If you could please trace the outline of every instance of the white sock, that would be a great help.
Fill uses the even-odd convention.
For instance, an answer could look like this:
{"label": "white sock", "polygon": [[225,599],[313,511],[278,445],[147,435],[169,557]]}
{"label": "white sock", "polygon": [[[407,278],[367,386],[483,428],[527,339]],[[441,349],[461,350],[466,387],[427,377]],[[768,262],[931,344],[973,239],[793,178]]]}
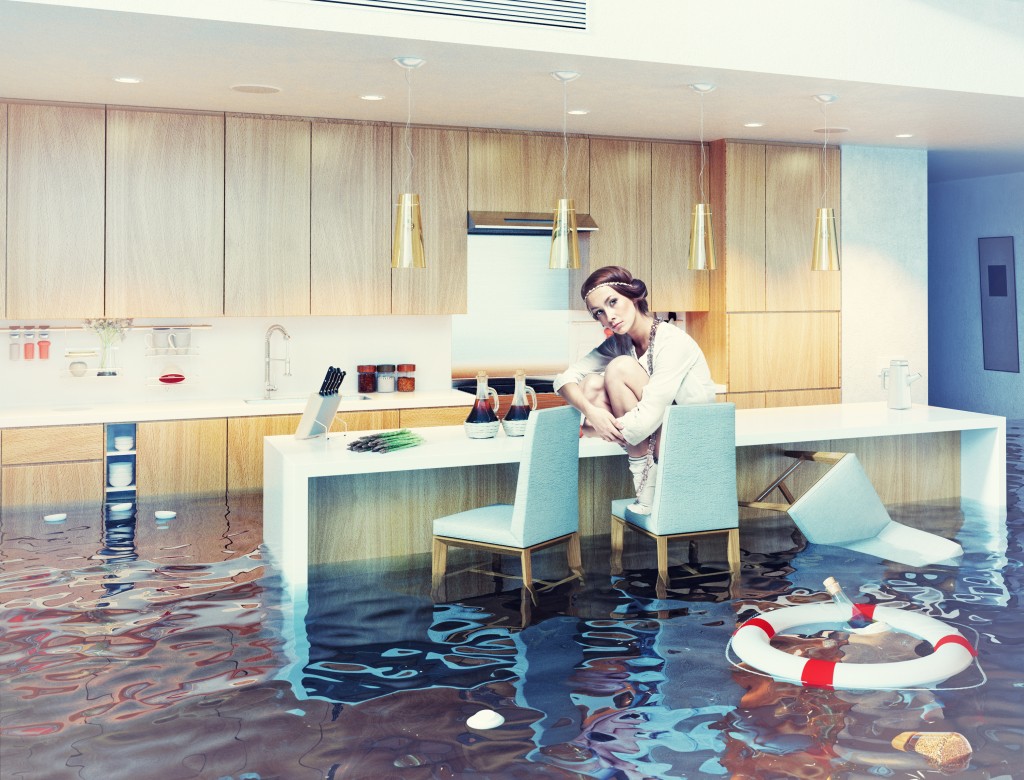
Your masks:
{"label": "white sock", "polygon": [[630,511],[642,514],[650,514],[653,503],[657,472],[657,464],[651,464],[647,474],[647,478],[642,490],[640,488],[647,462],[647,455],[638,457],[628,457],[629,470],[633,476],[634,486],[637,491],[637,502],[629,506]]}

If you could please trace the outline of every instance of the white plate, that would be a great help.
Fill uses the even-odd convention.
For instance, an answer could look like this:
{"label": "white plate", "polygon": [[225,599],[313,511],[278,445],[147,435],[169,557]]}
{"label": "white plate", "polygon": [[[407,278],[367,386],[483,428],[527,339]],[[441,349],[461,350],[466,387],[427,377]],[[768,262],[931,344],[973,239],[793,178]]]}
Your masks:
{"label": "white plate", "polygon": [[133,506],[131,502],[123,502],[109,505],[109,510],[116,512],[122,512],[130,510]]}
{"label": "white plate", "polygon": [[158,510],[154,512],[156,518],[162,520],[167,520],[176,517],[176,512],[168,510]]}
{"label": "white plate", "polygon": [[58,522],[66,520],[68,514],[64,513],[54,513],[52,514],[44,515],[43,519],[47,522]]}

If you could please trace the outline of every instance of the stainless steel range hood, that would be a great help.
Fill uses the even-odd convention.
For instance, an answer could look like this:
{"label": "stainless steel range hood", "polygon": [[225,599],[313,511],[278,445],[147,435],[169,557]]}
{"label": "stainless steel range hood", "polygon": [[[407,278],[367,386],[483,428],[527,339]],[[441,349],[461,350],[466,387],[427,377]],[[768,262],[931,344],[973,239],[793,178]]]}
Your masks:
{"label": "stainless steel range hood", "polygon": [[[550,235],[553,227],[553,214],[549,212],[513,212],[469,211],[467,221],[468,234],[477,235]],[[591,215],[577,213],[577,230],[581,233],[587,233],[599,230]]]}

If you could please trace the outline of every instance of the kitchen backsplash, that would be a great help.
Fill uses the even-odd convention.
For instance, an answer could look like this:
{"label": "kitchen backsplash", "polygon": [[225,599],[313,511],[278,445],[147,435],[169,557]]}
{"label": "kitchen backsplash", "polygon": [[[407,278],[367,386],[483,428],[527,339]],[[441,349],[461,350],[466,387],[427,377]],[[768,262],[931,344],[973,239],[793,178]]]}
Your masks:
{"label": "kitchen backsplash", "polygon": [[[50,358],[10,361],[6,342],[0,356],[0,409],[46,405],[61,406],[103,403],[262,397],[264,385],[264,346],[267,327],[278,322],[288,331],[292,377],[284,376],[284,363],[272,362],[272,375],[280,396],[305,396],[318,390],[328,365],[339,366],[348,373],[341,389],[342,395],[355,393],[357,364],[415,363],[418,390],[436,391],[450,388],[451,318],[447,316],[384,316],[374,317],[215,318],[186,320],[136,320],[137,325],[181,326],[188,324],[210,325],[191,331],[189,354],[152,354],[147,341],[148,327],[132,329],[116,351],[117,376],[97,376],[99,339],[95,332],[84,329],[82,321],[49,322]],[[162,385],[157,378],[166,373],[182,373],[186,379],[178,385]],[[275,333],[271,342],[272,357],[284,357],[284,341]],[[86,362],[86,374],[74,377],[68,368],[75,359]],[[68,352],[96,350],[96,355],[66,356]],[[22,329],[34,323],[2,322],[4,326],[19,325]],[[0,331],[3,341],[9,342],[9,333]]]}

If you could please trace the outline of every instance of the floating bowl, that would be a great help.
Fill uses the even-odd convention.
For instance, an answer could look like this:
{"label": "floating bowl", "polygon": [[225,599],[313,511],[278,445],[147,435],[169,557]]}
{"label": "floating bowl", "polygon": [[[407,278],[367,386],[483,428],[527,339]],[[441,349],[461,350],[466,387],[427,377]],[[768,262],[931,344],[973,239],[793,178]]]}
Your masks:
{"label": "floating bowl", "polygon": [[161,520],[167,520],[172,519],[177,516],[175,511],[167,510],[158,510],[154,512],[156,519]]}
{"label": "floating bowl", "polygon": [[52,514],[48,514],[43,516],[44,522],[61,522],[67,519],[67,513],[54,513]]}

